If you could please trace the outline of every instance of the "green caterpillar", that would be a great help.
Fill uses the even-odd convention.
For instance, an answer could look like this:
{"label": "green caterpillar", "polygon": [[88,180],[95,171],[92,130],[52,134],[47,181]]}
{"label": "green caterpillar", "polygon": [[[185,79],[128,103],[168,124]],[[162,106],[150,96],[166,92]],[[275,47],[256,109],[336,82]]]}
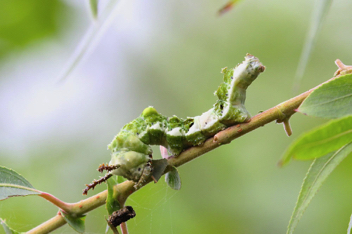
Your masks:
{"label": "green caterpillar", "polygon": [[150,106],[145,109],[140,116],[124,126],[108,146],[112,153],[109,165],[101,165],[99,171],[105,170],[110,171],[105,177],[88,185],[84,192],[86,194],[89,189],[109,178],[112,174],[122,176],[129,180],[136,182],[135,189],[139,188],[146,180],[150,178],[153,168],[151,161],[152,159],[152,150],[150,145],[160,145],[166,147],[170,155],[177,156],[187,148],[203,144],[205,140],[213,136],[220,131],[235,124],[249,121],[250,115],[244,105],[247,88],[265,68],[256,57],[246,54],[245,61],[231,69],[223,68],[221,72],[224,74],[224,80],[214,94],[219,98],[211,109],[199,116],[184,119],[174,116],[167,118],[156,111],[156,109]]}

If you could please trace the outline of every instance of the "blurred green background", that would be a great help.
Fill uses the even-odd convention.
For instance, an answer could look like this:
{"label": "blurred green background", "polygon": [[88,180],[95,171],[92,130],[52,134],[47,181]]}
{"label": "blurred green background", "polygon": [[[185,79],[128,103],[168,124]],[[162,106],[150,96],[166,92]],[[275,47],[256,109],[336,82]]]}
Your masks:
{"label": "blurred green background", "polygon": [[[254,115],[294,96],[292,89],[293,80],[314,5],[314,1],[243,0],[231,11],[220,17],[215,14],[227,1],[166,1],[160,0],[138,1],[121,1],[114,12],[111,21],[90,49],[90,53],[75,69],[64,82],[58,83],[57,78],[88,28],[94,26],[85,1],[12,0],[0,2],[0,165],[14,169],[30,181],[36,189],[48,192],[67,202],[75,202],[85,198],[81,193],[85,185],[101,175],[96,170],[98,165],[111,160],[106,146],[123,125],[137,117],[146,106],[152,105],[164,115],[195,116],[209,109],[215,101],[213,93],[221,82],[221,67],[232,67],[242,61],[247,52],[259,57],[267,69],[248,89],[246,108]],[[130,233],[260,233],[264,234],[285,233],[304,176],[310,162],[294,162],[283,168],[278,168],[276,164],[288,145],[301,133],[325,121],[297,114],[291,119],[294,135],[288,139],[281,125],[272,123],[211,152],[179,168],[182,181],[182,190],[174,191],[167,187],[163,179],[157,184],[150,184],[131,197],[127,203],[136,209],[137,217],[128,222]],[[351,0],[334,1],[311,56],[300,90],[305,91],[330,78],[336,69],[333,61],[338,58],[347,64],[352,64],[352,27]],[[307,210],[296,230],[300,234],[346,233],[352,207],[350,179],[352,159],[346,159],[328,179]],[[26,231],[54,216],[58,209],[38,196],[23,197],[0,201],[0,217],[6,219],[10,226],[20,231]],[[103,206],[87,214],[86,233],[104,233],[106,226],[104,217],[108,214]],[[67,224],[53,233],[75,233]],[[102,184],[89,194],[92,195],[106,188]],[[156,147],[154,158],[161,157]]]}

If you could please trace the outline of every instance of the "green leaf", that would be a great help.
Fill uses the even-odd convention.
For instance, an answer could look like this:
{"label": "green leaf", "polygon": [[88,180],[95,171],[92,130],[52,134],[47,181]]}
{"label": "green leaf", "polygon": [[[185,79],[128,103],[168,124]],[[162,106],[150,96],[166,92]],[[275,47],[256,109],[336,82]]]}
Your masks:
{"label": "green leaf", "polygon": [[24,232],[18,232],[9,227],[6,223],[5,220],[4,220],[0,218],[0,222],[3,227],[6,234],[20,234]]}
{"label": "green leaf", "polygon": [[0,166],[0,200],[3,200],[9,198],[9,197],[18,196],[37,195],[41,193],[41,192],[35,189],[34,188],[26,179],[16,172],[12,170],[5,167]]}
{"label": "green leaf", "polygon": [[[36,45],[51,38],[56,38],[67,30],[67,26],[71,19],[70,17],[62,17],[62,14],[72,15],[72,11],[70,12],[69,4],[63,1],[57,0],[53,0],[49,1],[45,0],[27,0],[25,1],[0,1],[0,59],[3,59],[9,53],[22,50],[26,47]],[[1,77],[2,80],[5,77]]]}
{"label": "green leaf", "polygon": [[85,229],[85,217],[87,216],[83,215],[78,217],[74,217],[71,215],[61,210],[60,211],[61,214],[65,220],[76,232],[80,233],[84,233]]}
{"label": "green leaf", "polygon": [[122,176],[116,176],[117,178],[117,183],[119,184],[125,182],[123,181],[127,181],[127,179]]}
{"label": "green leaf", "polygon": [[121,206],[116,198],[118,196],[115,196],[113,187],[117,184],[117,181],[113,178],[115,177],[111,177],[111,178],[107,180],[108,193],[106,203],[106,208],[110,216],[114,211],[121,209]]}
{"label": "green leaf", "polygon": [[298,110],[298,111],[308,115],[319,117],[328,118],[339,118],[348,115],[352,115],[352,74],[348,74],[337,78],[329,82],[324,84],[310,94],[301,105]]}
{"label": "green leaf", "polygon": [[292,234],[304,212],[322,184],[330,174],[337,166],[341,161],[351,154],[352,150],[352,143],[349,143],[334,153],[331,153],[323,157],[314,160],[310,167],[304,180],[299,194],[298,199],[289,223],[287,231],[287,234]]}
{"label": "green leaf", "polygon": [[176,168],[177,167],[172,167],[172,170],[167,173],[166,172],[165,179],[166,183],[173,189],[175,190],[179,190],[181,187],[181,180],[179,176],[179,174]]}
{"label": "green leaf", "polygon": [[167,159],[160,159],[156,160],[153,160],[152,163],[153,167],[153,171],[152,174],[156,181],[158,181],[160,179],[164,172],[168,164]]}
{"label": "green leaf", "polygon": [[323,156],[342,147],[344,145],[348,143],[352,142],[352,116],[348,116],[343,118],[331,121],[309,132],[304,134],[297,139],[289,148],[284,155],[279,164],[283,165],[289,162],[290,159],[293,158],[300,160],[307,160]]}
{"label": "green leaf", "polygon": [[91,14],[94,19],[97,19],[98,11],[98,0],[89,0],[89,5]]}
{"label": "green leaf", "polygon": [[321,28],[322,28],[323,22],[327,15],[331,4],[332,0],[316,0],[313,10],[314,9],[310,23],[310,26],[306,38],[304,46],[302,50],[299,62],[295,76],[295,82],[294,87],[295,91],[297,91],[304,74],[312,50],[315,45],[317,40],[317,36]]}

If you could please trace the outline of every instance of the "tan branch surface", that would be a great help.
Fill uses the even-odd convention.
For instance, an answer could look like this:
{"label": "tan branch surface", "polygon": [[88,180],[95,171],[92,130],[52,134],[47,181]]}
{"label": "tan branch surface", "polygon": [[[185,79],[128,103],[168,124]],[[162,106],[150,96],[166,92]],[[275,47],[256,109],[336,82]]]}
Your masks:
{"label": "tan branch surface", "polygon": [[[178,167],[222,145],[230,143],[233,140],[255,129],[273,121],[283,122],[288,119],[297,111],[295,111],[299,106],[312,91],[320,86],[321,84],[316,87],[265,111],[251,118],[250,122],[236,125],[228,128],[218,133],[213,137],[209,139],[202,145],[188,149],[176,157],[170,157],[168,160],[168,165]],[[67,204],[70,208],[70,213],[77,216],[82,215],[92,210],[105,204],[107,196],[107,190],[79,202]],[[66,224],[66,222],[62,216],[58,213],[56,216],[27,232],[28,234],[37,233],[48,233]],[[114,187],[115,192],[119,195],[117,197],[122,207],[129,195],[136,191],[133,187],[134,182],[130,181],[126,181],[123,183],[119,184]],[[167,167],[164,173],[168,171]],[[150,182],[150,181],[144,184],[144,185]]]}

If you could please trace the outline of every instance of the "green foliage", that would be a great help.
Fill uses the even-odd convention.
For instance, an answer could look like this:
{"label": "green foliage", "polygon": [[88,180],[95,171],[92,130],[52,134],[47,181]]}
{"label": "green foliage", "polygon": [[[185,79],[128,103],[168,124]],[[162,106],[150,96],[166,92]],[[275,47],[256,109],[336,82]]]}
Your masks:
{"label": "green foliage", "polygon": [[91,14],[94,19],[97,19],[98,13],[98,0],[89,0],[89,5]]}
{"label": "green foliage", "polygon": [[123,182],[128,180],[126,179],[125,178],[121,176],[117,176],[117,183],[123,183]]}
{"label": "green foliage", "polygon": [[166,183],[173,189],[176,190],[180,190],[181,186],[181,180],[178,171],[176,167],[172,167],[171,172],[170,170],[167,174],[166,172],[165,179]]}
{"label": "green foliage", "polygon": [[352,103],[352,73],[339,77],[322,85],[311,93],[302,104],[297,111],[313,116],[327,118],[341,118],[329,122],[299,137],[289,148],[280,162],[281,165],[285,164],[292,158],[303,160],[318,158],[338,149],[348,143],[352,142],[352,115],[348,116],[352,112],[350,107]]}
{"label": "green foliage", "polygon": [[59,27],[63,28],[64,24],[58,24],[57,22],[59,13],[67,10],[62,1],[56,0],[47,1],[45,0],[28,0],[24,1],[18,0],[14,0],[10,1],[2,1],[0,9],[0,58],[12,50],[18,48],[22,48],[35,41],[57,34],[60,28]]}
{"label": "green foliage", "polygon": [[106,203],[106,208],[108,212],[109,216],[110,215],[115,211],[120,209],[121,207],[118,200],[117,201],[117,196],[114,196],[114,191],[113,187],[117,184],[117,182],[114,177],[111,177],[111,178],[107,180],[107,184],[108,192]]}
{"label": "green foliage", "polygon": [[304,180],[298,198],[297,202],[295,207],[288,227],[287,234],[292,234],[300,219],[304,212],[322,184],[330,174],[337,166],[344,159],[351,154],[352,150],[352,143],[349,143],[334,153],[331,153],[323,157],[314,160],[310,167]]}
{"label": "green foliage", "polygon": [[312,164],[303,182],[302,187],[287,230],[287,234],[292,234],[300,219],[304,212],[322,184],[330,174],[344,158],[351,154],[352,150],[352,113],[351,109],[352,99],[352,75],[348,74],[339,77],[329,82],[322,85],[311,93],[301,105],[298,111],[311,116],[334,119],[332,118],[338,118],[327,123],[299,137],[289,148],[281,160],[280,164],[285,164],[292,158],[303,160],[311,159],[315,159]]}
{"label": "green foliage", "polygon": [[41,192],[35,189],[34,188],[26,179],[16,172],[12,170],[5,167],[0,166],[0,200],[3,200],[9,198],[9,197],[18,196],[37,195],[41,193]]}
{"label": "green foliage", "polygon": [[79,217],[75,217],[61,210],[60,211],[61,214],[65,220],[76,232],[80,233],[84,233],[85,229],[85,215]]}
{"label": "green foliage", "polygon": [[18,232],[9,227],[6,223],[5,220],[0,219],[0,222],[3,227],[6,234],[19,234],[23,232]]}
{"label": "green foliage", "polygon": [[352,73],[347,75],[341,76],[335,79],[330,82],[324,84],[319,88],[313,91],[309,96],[302,104],[299,108],[298,111],[308,115],[313,116],[325,118],[339,118],[348,115],[352,115],[352,108],[347,108],[352,106]]}
{"label": "green foliage", "polygon": [[340,148],[348,143],[352,142],[352,116],[348,116],[343,118],[331,121],[309,132],[304,134],[297,139],[289,148],[283,157],[280,163],[281,165],[288,163],[291,158],[302,160],[307,160],[317,158],[325,155]]}

